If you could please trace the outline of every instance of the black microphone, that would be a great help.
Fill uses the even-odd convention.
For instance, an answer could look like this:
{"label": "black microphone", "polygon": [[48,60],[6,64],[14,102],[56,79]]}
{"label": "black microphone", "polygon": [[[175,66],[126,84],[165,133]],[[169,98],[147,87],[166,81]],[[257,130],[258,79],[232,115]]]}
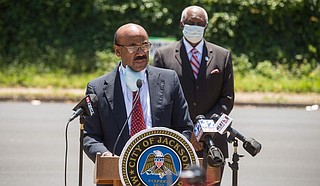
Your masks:
{"label": "black microphone", "polygon": [[95,105],[98,100],[98,97],[94,94],[89,94],[81,100],[73,109],[75,111],[71,117],[70,117],[68,121],[70,122],[74,120],[77,117],[83,114],[85,116],[92,116],[94,114],[93,105],[94,103]]}
{"label": "black microphone", "polygon": [[211,136],[207,135],[206,138],[206,144],[207,144],[209,148],[208,151],[207,160],[208,164],[212,167],[217,167],[223,165],[224,165],[224,157],[220,149],[215,146],[213,140]]}
{"label": "black microphone", "polygon": [[218,129],[217,131],[221,134],[225,133],[227,130],[230,134],[227,139],[228,142],[230,143],[236,138],[243,142],[243,147],[250,155],[254,156],[260,152],[262,147],[262,146],[259,142],[252,138],[251,137],[247,138],[235,129],[231,127],[231,122],[232,124],[233,119],[224,114],[223,113],[220,117],[218,114],[213,114],[211,117]]}
{"label": "black microphone", "polygon": [[206,120],[204,116],[199,114],[196,118],[196,125],[194,128],[194,133],[196,137],[197,140],[200,141],[205,142],[208,148],[207,156],[208,164],[212,167],[216,167],[220,166],[224,164],[224,157],[220,149],[216,147],[213,141],[213,138],[216,132],[214,131],[215,129],[213,125],[214,124],[212,120]]}
{"label": "black microphone", "polygon": [[136,82],[137,88],[138,86],[138,91],[134,98],[132,102],[133,102],[133,105],[130,113],[123,125],[123,126],[117,138],[113,148],[112,155],[113,156],[114,156],[116,147],[121,135],[122,135],[124,129],[128,122],[128,121],[132,114],[133,110],[134,110],[139,99],[140,94],[140,90],[142,86],[142,80],[140,79],[139,78]]}
{"label": "black microphone", "polygon": [[140,93],[140,89],[142,86],[142,80],[141,79],[137,79],[136,84],[139,90]]}
{"label": "black microphone", "polygon": [[243,142],[243,147],[248,153],[254,157],[256,155],[261,151],[262,145],[257,141],[253,138],[249,137],[248,138],[244,137],[241,133],[234,129],[235,128],[228,127],[227,130],[230,134],[227,139],[228,142],[231,143],[235,137],[241,141]]}

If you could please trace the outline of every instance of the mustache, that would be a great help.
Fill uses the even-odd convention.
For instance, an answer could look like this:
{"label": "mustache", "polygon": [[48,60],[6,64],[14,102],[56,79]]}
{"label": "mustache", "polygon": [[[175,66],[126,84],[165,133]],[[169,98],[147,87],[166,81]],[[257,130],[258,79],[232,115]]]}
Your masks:
{"label": "mustache", "polygon": [[133,59],[135,60],[142,60],[147,59],[147,56],[145,55],[141,56],[138,56]]}

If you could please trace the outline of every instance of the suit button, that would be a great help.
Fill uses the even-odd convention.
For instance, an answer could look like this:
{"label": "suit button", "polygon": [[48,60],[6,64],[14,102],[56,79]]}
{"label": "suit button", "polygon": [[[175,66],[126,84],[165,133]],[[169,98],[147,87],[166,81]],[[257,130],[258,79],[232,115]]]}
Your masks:
{"label": "suit button", "polygon": [[195,102],[193,102],[193,106],[196,106],[198,104]]}
{"label": "suit button", "polygon": [[199,86],[196,86],[196,89],[199,90]]}

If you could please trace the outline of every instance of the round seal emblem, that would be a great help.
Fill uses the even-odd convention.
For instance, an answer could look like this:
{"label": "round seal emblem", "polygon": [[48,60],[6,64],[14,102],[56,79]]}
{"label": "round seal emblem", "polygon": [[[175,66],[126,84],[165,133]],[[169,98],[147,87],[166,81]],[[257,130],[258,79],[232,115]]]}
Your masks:
{"label": "round seal emblem", "polygon": [[179,132],[163,127],[154,127],[154,128],[143,130],[133,136],[126,144],[120,156],[119,165],[119,173],[121,181],[123,185],[155,185],[159,186],[176,185],[181,185],[179,179],[181,171],[186,169],[192,165],[199,165],[198,158],[191,143],[181,134]]}

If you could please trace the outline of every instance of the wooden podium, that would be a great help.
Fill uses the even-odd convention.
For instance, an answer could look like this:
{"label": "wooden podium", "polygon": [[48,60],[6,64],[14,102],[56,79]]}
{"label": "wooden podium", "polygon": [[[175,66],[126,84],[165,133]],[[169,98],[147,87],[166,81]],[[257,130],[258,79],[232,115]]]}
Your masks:
{"label": "wooden podium", "polygon": [[112,184],[115,186],[122,186],[121,180],[120,180],[118,163],[119,161],[119,157],[101,157],[100,154],[97,154],[96,157],[94,177],[94,182],[97,184]]}
{"label": "wooden podium", "polygon": [[[99,153],[96,156],[95,169],[94,178],[94,182],[97,184],[112,184],[115,186],[122,186],[121,179],[120,181],[118,162],[119,164],[119,157],[101,157]],[[209,167],[208,165],[207,172],[207,184],[205,185],[208,185],[216,183],[220,181],[220,168],[214,167]],[[199,157],[200,166],[202,166],[203,159]]]}

